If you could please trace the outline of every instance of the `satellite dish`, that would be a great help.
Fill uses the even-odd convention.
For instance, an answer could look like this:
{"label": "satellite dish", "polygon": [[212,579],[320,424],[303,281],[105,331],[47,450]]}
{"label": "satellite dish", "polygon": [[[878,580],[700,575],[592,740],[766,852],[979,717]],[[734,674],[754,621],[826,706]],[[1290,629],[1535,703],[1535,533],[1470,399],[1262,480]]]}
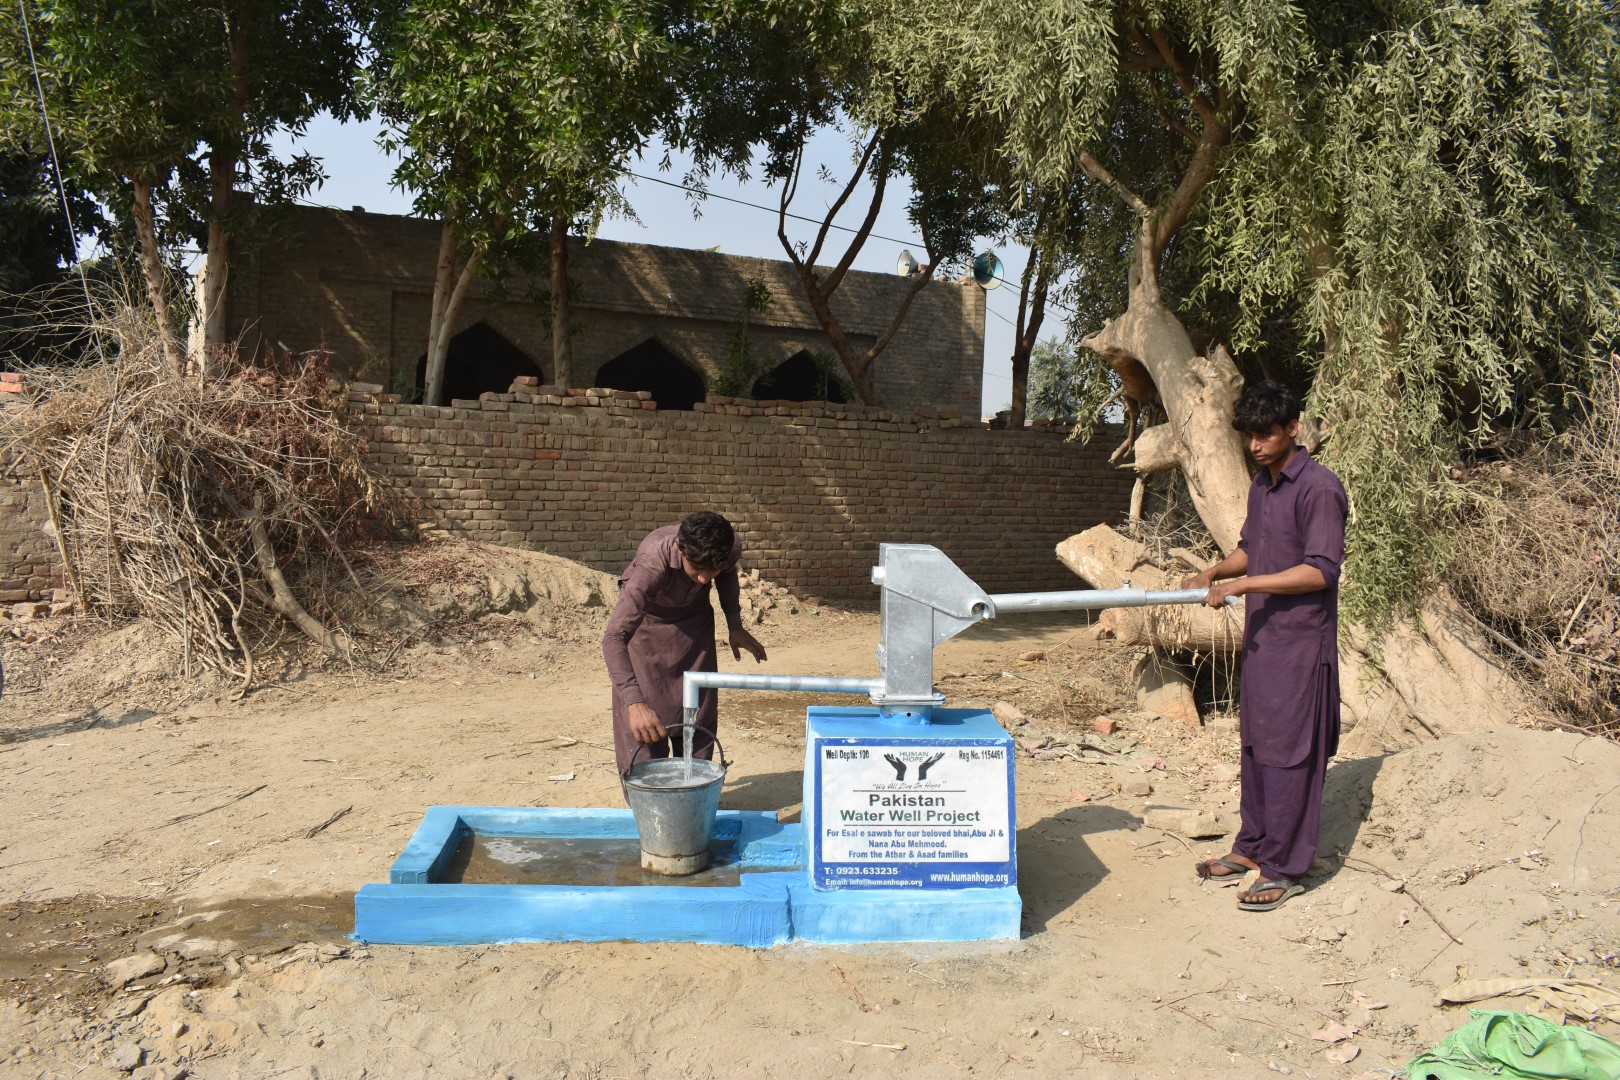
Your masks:
{"label": "satellite dish", "polygon": [[896,275],[908,277],[913,275],[920,271],[920,265],[908,248],[899,254],[896,266]]}
{"label": "satellite dish", "polygon": [[993,252],[985,252],[975,257],[972,266],[974,280],[985,290],[989,291],[999,287],[1003,278],[1003,264]]}

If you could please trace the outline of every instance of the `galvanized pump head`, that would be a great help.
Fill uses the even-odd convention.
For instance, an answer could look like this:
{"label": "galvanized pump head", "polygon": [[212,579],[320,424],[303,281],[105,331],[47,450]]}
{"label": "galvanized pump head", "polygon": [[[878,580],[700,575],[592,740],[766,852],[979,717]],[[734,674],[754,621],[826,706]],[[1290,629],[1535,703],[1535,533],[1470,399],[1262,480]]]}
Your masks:
{"label": "galvanized pump head", "polygon": [[908,714],[924,717],[945,699],[933,686],[933,648],[983,619],[994,616],[994,606],[989,596],[938,549],[927,544],[880,544],[879,563],[872,571],[872,582],[882,587],[880,641],[876,650],[882,685],[869,695],[885,714]]}

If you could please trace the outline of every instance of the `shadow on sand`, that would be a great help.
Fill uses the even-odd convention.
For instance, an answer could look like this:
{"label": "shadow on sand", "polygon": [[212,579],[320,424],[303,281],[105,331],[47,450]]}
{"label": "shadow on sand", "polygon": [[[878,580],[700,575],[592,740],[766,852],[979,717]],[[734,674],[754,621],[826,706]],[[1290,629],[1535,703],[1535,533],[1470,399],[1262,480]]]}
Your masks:
{"label": "shadow on sand", "polygon": [[1019,885],[1024,904],[1023,928],[1026,935],[1044,932],[1050,919],[1054,918],[1107,878],[1109,870],[1084,840],[1090,834],[1137,829],[1141,819],[1119,808],[1101,805],[1081,805],[1059,811],[1018,829],[1018,863]]}

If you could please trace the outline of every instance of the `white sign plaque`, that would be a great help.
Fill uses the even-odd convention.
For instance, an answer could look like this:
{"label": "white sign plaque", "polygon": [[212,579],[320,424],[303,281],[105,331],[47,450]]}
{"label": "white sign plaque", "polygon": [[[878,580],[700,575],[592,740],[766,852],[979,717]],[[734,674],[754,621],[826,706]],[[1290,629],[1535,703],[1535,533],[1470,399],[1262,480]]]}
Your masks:
{"label": "white sign plaque", "polygon": [[996,887],[1013,883],[1010,750],[1007,742],[939,742],[844,739],[825,741],[816,747],[817,801],[813,864],[816,883],[819,887],[904,886],[931,888]]}

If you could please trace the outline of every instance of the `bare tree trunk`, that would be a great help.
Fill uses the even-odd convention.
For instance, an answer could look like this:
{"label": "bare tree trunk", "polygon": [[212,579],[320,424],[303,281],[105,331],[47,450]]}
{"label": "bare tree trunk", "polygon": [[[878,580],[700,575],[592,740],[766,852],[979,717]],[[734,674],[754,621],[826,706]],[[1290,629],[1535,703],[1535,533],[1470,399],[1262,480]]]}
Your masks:
{"label": "bare tree trunk", "polygon": [[[1219,611],[1203,605],[1107,609],[1097,617],[1099,630],[1126,645],[1151,648],[1161,652],[1233,653],[1241,649],[1243,634],[1242,604]],[[1148,590],[1178,589],[1183,578],[1203,567],[1155,565],[1147,548],[1107,525],[1099,525],[1058,543],[1055,555],[1068,569],[1097,588],[1119,588],[1127,579],[1132,587]]]}
{"label": "bare tree trunk", "polygon": [[430,405],[442,405],[444,377],[449,343],[458,313],[472,282],[476,278],[485,256],[484,248],[474,249],[458,274],[456,270],[457,230],[456,220],[452,212],[447,212],[443,220],[440,247],[436,263],[434,294],[431,302],[423,403]]}
{"label": "bare tree trunk", "polygon": [[[279,567],[265,524],[262,498],[255,496],[252,508],[244,517],[248,524],[255,557],[261,573],[271,588],[271,602],[276,611],[295,625],[308,637],[332,655],[340,653],[338,639],[328,628],[313,617],[296,599]],[[244,651],[250,665],[252,657]]]}
{"label": "bare tree trunk", "polygon": [[[1132,466],[1141,475],[1177,467],[1183,472],[1199,515],[1224,554],[1236,547],[1245,514],[1249,472],[1242,442],[1229,425],[1241,379],[1227,351],[1219,346],[1199,356],[1179,318],[1163,302],[1157,282],[1158,261],[1214,173],[1216,154],[1231,136],[1222,119],[1221,101],[1206,98],[1180,66],[1181,59],[1155,38],[1150,47],[1158,47],[1203,121],[1202,132],[1183,130],[1197,145],[1176,190],[1153,208],[1088,154],[1081,154],[1081,167],[1090,178],[1110,188],[1139,215],[1131,262],[1127,310],[1083,341],[1122,373],[1139,366],[1150,378],[1167,415],[1166,424],[1141,433]],[[1343,754],[1374,753],[1454,731],[1506,722],[1528,708],[1524,696],[1488,655],[1448,597],[1432,597],[1420,620],[1400,619],[1381,643],[1368,642],[1359,628],[1344,626],[1340,644],[1342,705],[1354,728],[1342,745]],[[1134,585],[1150,581],[1174,582],[1181,569],[1154,566],[1143,549],[1106,530],[1093,529],[1060,544],[1063,561],[1098,588],[1115,588],[1128,575]],[[1104,614],[1102,623],[1124,639],[1163,651],[1231,649],[1232,627],[1208,622],[1224,614],[1203,610],[1170,616],[1149,611]]]}
{"label": "bare tree trunk", "polygon": [[570,220],[567,215],[560,214],[553,216],[550,238],[550,313],[552,324],[552,351],[553,369],[550,380],[553,384],[566,387],[575,385],[569,321],[568,238]]}
{"label": "bare tree trunk", "polygon": [[229,268],[231,233],[221,219],[222,213],[228,213],[233,202],[235,159],[224,160],[218,153],[210,156],[210,168],[213,175],[212,217],[208,225],[207,250],[195,284],[196,309],[188,344],[194,360],[208,370],[212,367],[208,355],[225,343],[225,293]]}
{"label": "bare tree trunk", "polygon": [[132,209],[138,238],[140,261],[150,304],[153,309],[166,372],[178,378],[184,374],[183,358],[174,336],[151,200],[151,182],[143,177],[131,177],[134,193]]}
{"label": "bare tree trunk", "polygon": [[[1021,283],[1014,349],[1011,359],[1012,373],[1012,393],[1010,406],[1009,427],[1016,429],[1024,427],[1026,422],[1029,363],[1043,320],[1051,272],[1051,260],[1045,257],[1038,246],[1032,246]],[[1030,292],[1033,278],[1033,298]]]}
{"label": "bare tree trunk", "polygon": [[445,367],[445,353],[439,349],[455,266],[456,228],[453,216],[447,212],[442,222],[440,246],[435,266],[434,292],[431,301],[423,397],[424,404],[436,406],[442,404],[443,386]]}
{"label": "bare tree trunk", "polygon": [[1199,356],[1178,316],[1163,302],[1157,277],[1158,261],[1175,233],[1189,217],[1200,194],[1214,174],[1217,155],[1231,138],[1215,103],[1195,99],[1194,106],[1204,119],[1204,127],[1177,187],[1159,207],[1152,207],[1086,152],[1081,155],[1082,169],[1095,181],[1113,189],[1138,215],[1137,234],[1133,243],[1127,311],[1082,341],[1118,370],[1138,363],[1149,375],[1167,414],[1176,464],[1182,469],[1199,515],[1223,552],[1233,551],[1240,536],[1249,473],[1240,437],[1230,428],[1231,408],[1241,389],[1241,378],[1225,347],[1216,347],[1209,356]]}
{"label": "bare tree trunk", "polygon": [[1118,351],[1135,356],[1150,373],[1168,414],[1174,462],[1184,474],[1196,509],[1222,551],[1229,554],[1236,546],[1243,522],[1249,474],[1240,437],[1230,426],[1233,406],[1243,383],[1229,354],[1218,346],[1209,357],[1198,355],[1177,316],[1162,304],[1133,297],[1127,312],[1082,342],[1099,352]]}
{"label": "bare tree trunk", "polygon": [[229,56],[232,80],[231,117],[235,130],[221,136],[221,141],[209,149],[211,192],[207,248],[197,284],[191,351],[206,371],[210,368],[210,354],[226,344],[226,315],[225,296],[228,279],[235,200],[235,181],[240,158],[240,132],[244,126],[250,90],[248,44],[254,29],[255,5],[252,0],[240,0],[230,24]]}

